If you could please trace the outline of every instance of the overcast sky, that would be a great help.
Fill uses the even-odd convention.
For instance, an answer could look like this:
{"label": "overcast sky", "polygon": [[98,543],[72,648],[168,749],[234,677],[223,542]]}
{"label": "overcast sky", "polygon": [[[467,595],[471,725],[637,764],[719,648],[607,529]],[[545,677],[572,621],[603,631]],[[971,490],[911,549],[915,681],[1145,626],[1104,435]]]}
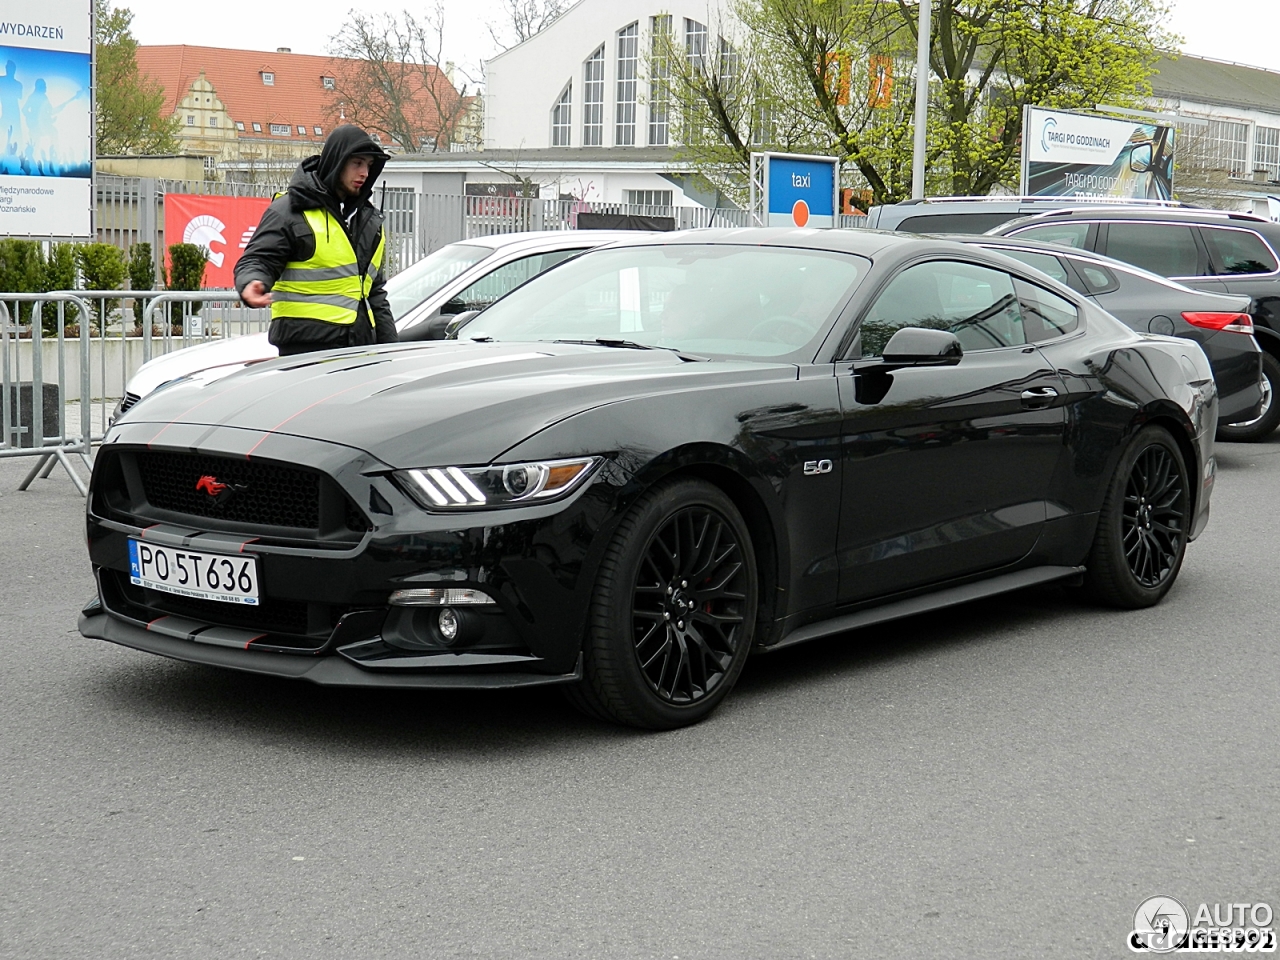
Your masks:
{"label": "overcast sky", "polygon": [[[218,0],[215,13],[208,5],[175,3],[171,0],[114,0],[135,12],[134,35],[144,44],[186,43],[270,51],[284,45],[299,53],[327,54],[328,37],[335,33],[353,0],[308,0],[304,3],[264,2],[260,0]],[[1280,0],[1173,0],[1172,29],[1184,37],[1184,52],[1280,70]],[[499,16],[499,0],[445,0],[447,55],[476,72],[480,61],[496,52],[485,25]],[[370,12],[400,10],[405,4],[389,0],[364,0],[358,8]]]}

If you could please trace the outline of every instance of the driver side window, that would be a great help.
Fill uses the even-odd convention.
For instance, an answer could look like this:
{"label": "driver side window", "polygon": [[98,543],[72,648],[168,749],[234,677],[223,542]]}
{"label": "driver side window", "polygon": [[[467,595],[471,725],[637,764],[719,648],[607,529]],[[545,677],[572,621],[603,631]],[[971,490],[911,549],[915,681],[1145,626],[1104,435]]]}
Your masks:
{"label": "driver side window", "polygon": [[1027,343],[1023,320],[1010,276],[998,270],[956,261],[935,261],[910,267],[898,274],[882,292],[861,321],[853,352],[854,359],[882,357],[884,347],[897,330],[907,327],[946,330],[956,334],[966,353]]}
{"label": "driver side window", "polygon": [[471,284],[454,296],[446,306],[444,312],[459,313],[472,310],[482,310],[533,277],[582,252],[580,249],[554,251],[522,258],[505,264]]}

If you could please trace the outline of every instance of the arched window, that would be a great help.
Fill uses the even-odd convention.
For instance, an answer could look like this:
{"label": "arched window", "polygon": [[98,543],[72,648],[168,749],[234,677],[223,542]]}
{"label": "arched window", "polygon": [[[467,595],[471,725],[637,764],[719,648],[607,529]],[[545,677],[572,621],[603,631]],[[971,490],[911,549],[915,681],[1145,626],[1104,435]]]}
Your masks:
{"label": "arched window", "polygon": [[639,38],[638,22],[634,22],[617,33],[617,78],[615,126],[615,146],[634,145],[636,141],[636,121]]}
{"label": "arched window", "polygon": [[605,46],[603,44],[584,62],[583,111],[583,125],[582,146],[601,146],[603,142],[603,134]]}
{"label": "arched window", "polygon": [[651,68],[652,78],[650,83],[648,141],[650,145],[669,145],[669,112],[670,101],[667,80],[670,74],[670,67],[665,58],[665,52],[672,28],[672,18],[668,13],[651,17]]}
{"label": "arched window", "polygon": [[565,87],[555,104],[552,111],[552,131],[551,146],[569,146],[571,141],[572,85],[571,81]]}

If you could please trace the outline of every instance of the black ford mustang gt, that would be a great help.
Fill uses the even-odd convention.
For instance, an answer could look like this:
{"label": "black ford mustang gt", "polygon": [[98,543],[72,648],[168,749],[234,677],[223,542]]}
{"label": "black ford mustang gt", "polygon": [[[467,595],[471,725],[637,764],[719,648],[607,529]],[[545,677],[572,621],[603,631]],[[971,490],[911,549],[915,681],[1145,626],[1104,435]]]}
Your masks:
{"label": "black ford mustang gt", "polygon": [[1187,545],[1208,521],[1218,400],[1208,362],[1194,342],[1132,332],[1075,292],[1000,254],[943,240],[866,232],[747,230],[682,233],[590,252],[531,281],[463,326],[457,340],[277,359],[238,373],[195,375],[150,395],[116,423],[98,454],[88,507],[88,544],[100,591],[79,622],[85,635],[188,661],[329,684],[424,688],[495,688],[557,683],[587,713],[632,725],[665,729],[700,720],[730,691],[751,649],[767,649],[1033,584],[1076,580],[1105,602],[1135,608],[1157,603],[1175,580]]}

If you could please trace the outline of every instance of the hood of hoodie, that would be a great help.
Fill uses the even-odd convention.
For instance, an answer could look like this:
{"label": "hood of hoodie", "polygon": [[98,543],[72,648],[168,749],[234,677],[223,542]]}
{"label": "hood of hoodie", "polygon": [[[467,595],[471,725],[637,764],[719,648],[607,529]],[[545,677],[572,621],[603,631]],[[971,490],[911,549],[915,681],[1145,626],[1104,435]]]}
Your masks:
{"label": "hood of hoodie", "polygon": [[[347,211],[371,198],[374,183],[381,174],[389,156],[365,131],[354,125],[344,125],[334,129],[326,140],[321,155],[305,158],[292,176],[288,189],[292,209],[296,211],[326,207],[339,215],[345,206]],[[371,158],[369,174],[357,199],[344,204],[339,186],[339,178],[346,161],[354,155],[365,155]]]}

